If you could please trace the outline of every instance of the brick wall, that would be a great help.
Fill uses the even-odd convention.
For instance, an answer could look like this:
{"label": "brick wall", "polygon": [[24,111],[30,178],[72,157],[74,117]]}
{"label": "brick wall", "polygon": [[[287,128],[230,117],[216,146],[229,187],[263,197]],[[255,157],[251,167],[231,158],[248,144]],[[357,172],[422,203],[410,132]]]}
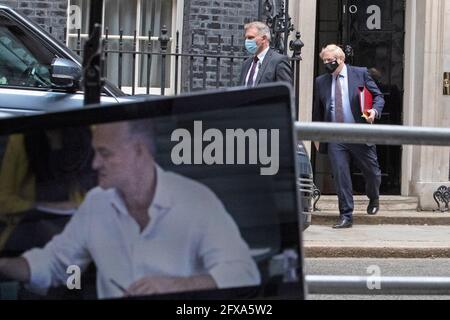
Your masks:
{"label": "brick wall", "polygon": [[[245,23],[258,19],[258,8],[259,0],[184,0],[183,43],[183,50],[187,51],[191,50],[196,53],[202,53],[213,54],[218,52],[218,35],[222,37],[221,51],[223,55],[230,53],[231,36],[234,35],[235,41],[235,54],[244,55],[243,46],[243,28]],[[197,58],[194,63],[194,89],[202,89],[203,81],[203,59]],[[216,59],[208,59],[207,69],[207,88],[214,88],[216,85]],[[223,60],[221,63],[221,79],[220,86],[223,87],[229,85],[229,60]],[[189,60],[185,59],[182,69],[182,86],[185,90],[189,84]],[[240,72],[240,62],[235,62],[233,68],[234,82],[236,82]],[[208,45],[205,48],[204,41],[206,35]],[[192,45],[192,33],[195,33],[194,43]]]}
{"label": "brick wall", "polygon": [[[182,41],[183,51],[199,53],[216,54],[218,48],[217,44],[219,34],[222,38],[221,53],[227,55],[232,49],[236,55],[244,55],[243,44],[243,27],[245,23],[258,19],[260,0],[184,0],[184,15]],[[53,36],[62,41],[64,37],[64,31],[67,21],[67,10],[68,0],[0,0],[0,4],[9,6],[37,23],[47,30],[51,27]],[[203,83],[203,59],[194,59],[194,89],[202,89]],[[216,59],[208,59],[207,70],[207,88],[214,88],[216,84]],[[220,87],[229,86],[229,72],[230,60],[221,60],[221,76]],[[189,59],[185,59],[182,64],[182,86],[185,90],[189,85]],[[240,61],[234,61],[233,66],[233,81],[236,85],[240,71]],[[234,49],[230,47],[232,34],[235,38]],[[196,34],[192,44],[192,31]],[[208,45],[204,46],[205,35],[207,39]]]}
{"label": "brick wall", "polygon": [[63,40],[64,34],[64,28],[67,22],[67,8],[68,0],[0,0],[0,4],[9,6],[40,25],[49,32],[50,26],[52,29],[52,33],[58,40]]}

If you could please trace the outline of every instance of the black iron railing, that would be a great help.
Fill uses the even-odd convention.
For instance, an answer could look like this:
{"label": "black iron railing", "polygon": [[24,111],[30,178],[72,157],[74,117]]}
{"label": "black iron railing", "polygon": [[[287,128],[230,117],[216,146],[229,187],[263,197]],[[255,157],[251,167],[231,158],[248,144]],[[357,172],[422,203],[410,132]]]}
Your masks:
{"label": "black iron railing", "polygon": [[[244,60],[248,58],[243,51],[243,47],[233,36],[226,38],[220,36],[212,37],[207,34],[191,33],[191,46],[182,52],[180,50],[180,35],[177,31],[174,40],[167,35],[167,29],[163,28],[160,35],[156,38],[150,31],[146,37],[138,37],[135,31],[132,36],[125,36],[123,30],[120,31],[118,36],[112,37],[106,27],[103,37],[104,74],[109,75],[113,74],[115,81],[111,81],[120,88],[131,87],[130,92],[133,96],[137,92],[137,88],[144,89],[146,94],[150,94],[155,87],[161,95],[166,95],[168,87],[172,89],[171,94],[216,88],[232,87],[239,85],[240,68]],[[293,53],[290,58],[294,74],[294,88],[297,95],[299,90],[299,73],[301,57],[301,51],[303,44],[300,39],[300,34],[297,32],[296,39],[289,44]],[[69,45],[78,55],[82,55],[85,41],[85,37],[79,29],[71,38]],[[159,76],[159,82],[150,80],[155,71]],[[146,43],[138,49],[138,41]],[[155,66],[154,57],[159,57]],[[115,48],[110,44],[115,40]],[[137,82],[136,74],[141,79]],[[115,56],[114,64],[111,58]],[[125,75],[129,81],[124,81]],[[138,58],[141,63],[136,64]],[[125,61],[132,61],[126,65]]]}

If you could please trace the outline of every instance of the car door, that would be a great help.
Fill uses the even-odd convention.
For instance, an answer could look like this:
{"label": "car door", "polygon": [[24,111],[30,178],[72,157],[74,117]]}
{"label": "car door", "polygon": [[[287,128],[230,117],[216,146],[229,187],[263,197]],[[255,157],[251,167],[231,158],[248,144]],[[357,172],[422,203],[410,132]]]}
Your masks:
{"label": "car door", "polygon": [[[82,92],[72,92],[62,89],[58,89],[52,84],[50,74],[52,61],[57,57],[70,58],[61,54],[61,50],[55,47],[52,42],[48,41],[40,35],[40,30],[31,23],[9,10],[0,9],[0,117],[29,114],[39,112],[49,112],[82,107],[84,98]],[[115,98],[104,95],[101,102],[117,102]]]}

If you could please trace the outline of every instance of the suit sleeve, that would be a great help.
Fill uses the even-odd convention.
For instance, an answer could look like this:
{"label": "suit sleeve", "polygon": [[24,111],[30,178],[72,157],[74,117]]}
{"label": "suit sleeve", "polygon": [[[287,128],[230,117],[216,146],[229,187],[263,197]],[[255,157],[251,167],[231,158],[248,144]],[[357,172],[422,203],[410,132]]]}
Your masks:
{"label": "suit sleeve", "polygon": [[292,86],[294,82],[293,79],[293,73],[291,65],[287,56],[282,56],[282,57],[278,64],[276,68],[276,81],[278,81],[289,82]]}
{"label": "suit sleeve", "polygon": [[318,80],[316,79],[314,84],[313,103],[313,116],[312,121],[315,122],[324,122],[324,109],[320,101]]}
{"label": "suit sleeve", "polygon": [[370,75],[367,69],[365,69],[364,75],[365,85],[368,90],[372,93],[373,99],[373,109],[376,110],[377,114],[377,118],[379,119],[381,118],[385,103],[384,97],[378,86]]}

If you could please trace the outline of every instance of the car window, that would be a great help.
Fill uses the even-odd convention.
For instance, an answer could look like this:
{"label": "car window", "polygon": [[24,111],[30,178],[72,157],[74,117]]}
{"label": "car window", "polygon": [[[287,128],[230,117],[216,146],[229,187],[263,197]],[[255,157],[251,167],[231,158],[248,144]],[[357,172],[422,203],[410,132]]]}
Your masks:
{"label": "car window", "polygon": [[22,26],[5,15],[0,12],[0,86],[12,86],[44,88],[51,88],[50,73],[50,66],[55,56],[36,38]]}

